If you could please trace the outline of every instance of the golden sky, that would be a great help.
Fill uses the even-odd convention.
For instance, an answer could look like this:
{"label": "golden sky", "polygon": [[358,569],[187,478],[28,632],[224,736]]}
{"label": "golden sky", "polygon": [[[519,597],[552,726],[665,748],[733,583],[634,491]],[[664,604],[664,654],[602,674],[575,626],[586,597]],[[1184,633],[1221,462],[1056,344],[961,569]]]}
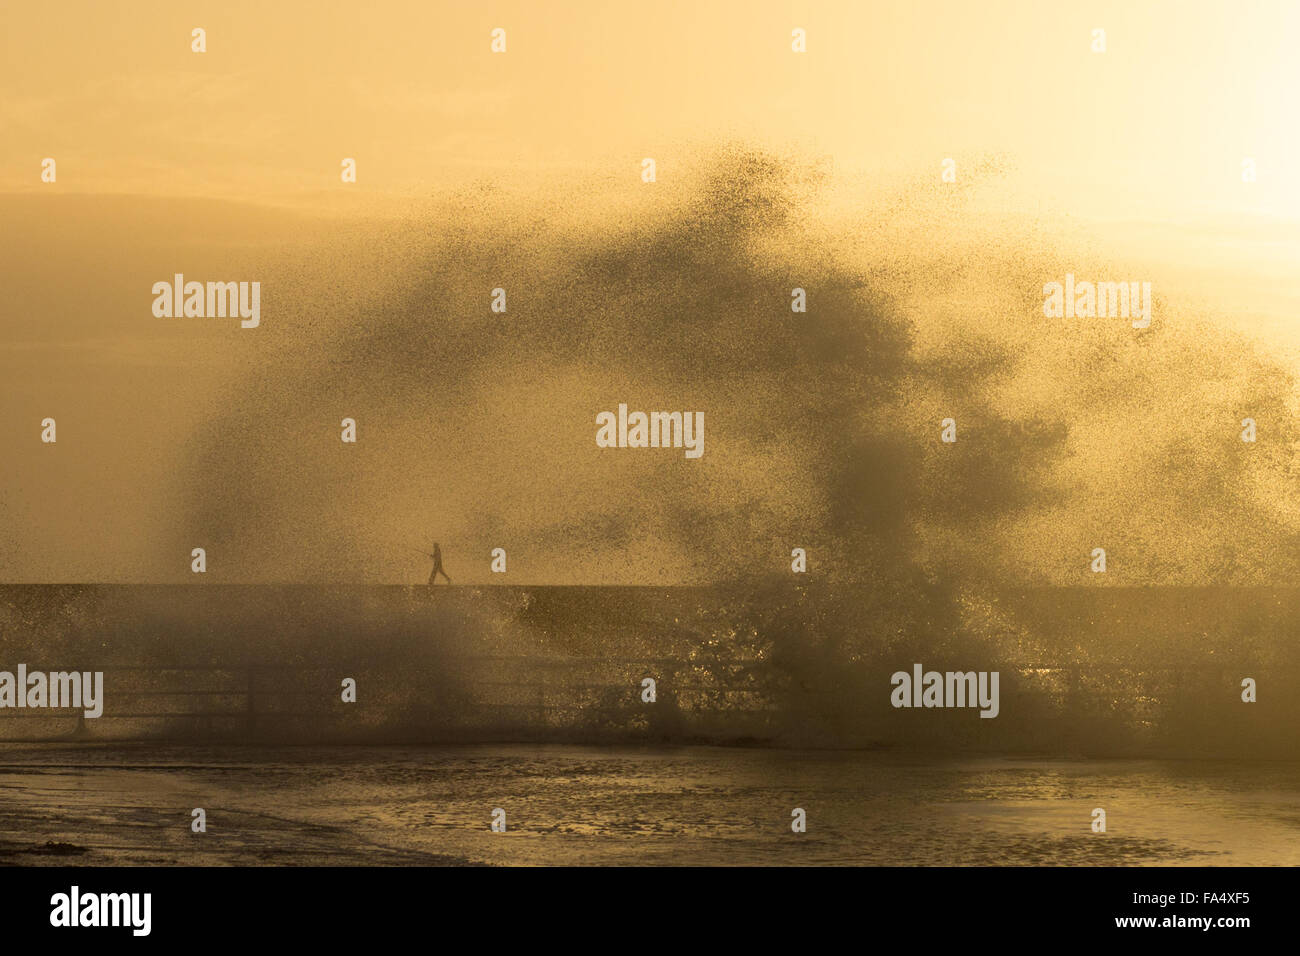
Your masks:
{"label": "golden sky", "polygon": [[[37,164],[47,154],[60,160],[60,191],[140,193],[286,201],[337,193],[339,159],[354,155],[362,170],[356,192],[415,194],[504,172],[523,179],[558,171],[612,171],[651,155],[671,167],[701,143],[731,137],[823,155],[843,174],[927,175],[946,156],[965,166],[989,159],[1007,166],[1007,187],[1083,214],[1190,216],[1232,209],[1295,220],[1300,211],[1300,133],[1293,121],[1300,94],[1300,7],[1288,2],[852,3],[726,2],[452,4],[421,1],[324,4],[131,2],[7,4],[0,41],[0,189],[38,190]],[[1260,180],[1245,189],[1239,176],[1242,157],[1256,159]],[[489,52],[490,30],[507,29],[507,54]],[[190,29],[207,29],[208,53],[190,52]],[[808,53],[790,53],[792,28],[808,31]],[[1106,30],[1106,53],[1091,52],[1093,28]]]}
{"label": "golden sky", "polygon": [[[673,368],[648,371],[635,357],[586,355],[582,339],[539,366],[503,345],[446,408],[385,407],[385,389],[358,381],[350,404],[345,367],[376,375],[386,346],[375,302],[398,302],[406,357],[512,269],[518,284],[566,274],[565,250],[583,250],[587,269],[656,223],[669,243],[728,145],[764,151],[804,171],[809,226],[752,232],[810,272],[835,253],[872,277],[915,322],[918,348],[939,350],[962,322],[1009,339],[1034,315],[1035,286],[1076,265],[1155,281],[1166,323],[1186,317],[1244,335],[1294,369],[1300,302],[1300,6],[1292,3],[792,2],[534,3],[9,3],[0,14],[0,204],[9,226],[0,237],[6,304],[0,314],[0,440],[12,450],[0,497],[11,535],[0,543],[0,580],[186,580],[186,553],[208,502],[231,499],[237,469],[211,464],[224,486],[204,491],[192,469],[221,457],[269,469],[256,480],[293,486],[298,465],[323,475],[316,493],[335,518],[316,528],[289,505],[257,518],[285,548],[266,545],[225,578],[423,580],[418,557],[394,555],[436,527],[447,543],[476,555],[511,533],[536,545],[519,549],[519,573],[530,580],[657,582],[708,579],[719,569],[694,557],[652,503],[619,504],[616,488],[653,486],[656,464],[566,459],[567,441],[587,441],[585,416],[642,390],[671,408],[746,397],[736,382],[692,390]],[[826,520],[825,502],[792,491],[811,477],[718,406],[711,410],[705,464],[671,479],[686,500],[723,502],[763,530]],[[255,335],[204,324],[162,324],[148,313],[150,285],[180,270],[201,278],[264,278],[266,326]],[[228,416],[310,421],[297,390],[319,402],[321,443],[300,459],[256,446]],[[336,421],[356,404],[370,410],[361,432],[388,441],[357,448],[370,466],[334,463]],[[1014,395],[1051,408],[1058,368],[1017,384]],[[58,449],[32,446],[33,422],[58,411]],[[1094,419],[1075,424],[1080,449],[1115,444]],[[439,464],[419,438],[468,450],[456,467]],[[565,522],[578,526],[590,514],[581,558],[566,554]],[[1022,540],[1041,543],[1055,514],[1026,519]],[[659,181],[649,195],[638,177],[643,156],[657,159]],[[621,289],[631,302],[607,321],[637,321],[638,292]],[[358,160],[357,185],[339,183],[342,158]],[[40,183],[40,161],[56,158],[58,183]],[[492,28],[507,30],[507,53],[490,53]],[[190,52],[192,28],[206,29],[208,53]],[[526,425],[514,432],[484,427],[514,414]],[[940,184],[940,163],[956,160],[958,183]],[[790,52],[793,28],[807,30],[807,53]],[[425,373],[405,365],[396,395]],[[1254,159],[1258,181],[1242,182],[1242,159]],[[1107,52],[1092,52],[1093,29],[1105,29]],[[257,483],[239,492],[256,514]],[[428,328],[413,304],[429,294]],[[547,435],[543,453],[526,436]]]}

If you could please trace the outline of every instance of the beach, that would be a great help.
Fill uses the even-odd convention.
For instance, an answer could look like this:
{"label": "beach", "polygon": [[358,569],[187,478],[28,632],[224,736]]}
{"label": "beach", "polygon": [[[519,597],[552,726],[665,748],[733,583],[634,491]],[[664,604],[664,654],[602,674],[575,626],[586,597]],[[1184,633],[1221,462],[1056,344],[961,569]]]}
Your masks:
{"label": "beach", "polygon": [[[137,746],[7,745],[0,749],[0,861],[10,865],[724,865],[893,865],[1224,866],[1300,864],[1300,764],[1189,760],[910,756],[859,751],[797,751],[722,747],[600,748],[563,745],[484,745],[457,747],[253,747],[165,746],[150,743]],[[1091,813],[1100,806],[1107,813],[1107,832],[1093,833]],[[791,832],[791,811],[806,810],[807,832]],[[195,807],[206,811],[206,833],[190,830]],[[506,832],[491,832],[492,813],[505,810]]]}

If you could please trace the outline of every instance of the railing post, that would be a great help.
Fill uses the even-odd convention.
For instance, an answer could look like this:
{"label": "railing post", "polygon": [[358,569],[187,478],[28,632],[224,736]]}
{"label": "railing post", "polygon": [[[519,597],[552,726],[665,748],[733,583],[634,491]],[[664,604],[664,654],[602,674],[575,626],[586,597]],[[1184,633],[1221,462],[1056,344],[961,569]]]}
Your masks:
{"label": "railing post", "polygon": [[250,665],[248,668],[247,678],[246,701],[246,731],[251,736],[255,731],[255,721],[256,717],[254,700],[255,682],[255,669]]}

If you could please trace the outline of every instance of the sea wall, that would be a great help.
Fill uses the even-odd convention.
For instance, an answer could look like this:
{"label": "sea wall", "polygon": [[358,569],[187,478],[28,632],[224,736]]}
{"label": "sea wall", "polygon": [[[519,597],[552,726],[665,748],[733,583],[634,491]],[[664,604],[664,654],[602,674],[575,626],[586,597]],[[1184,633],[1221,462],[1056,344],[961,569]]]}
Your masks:
{"label": "sea wall", "polygon": [[[1119,589],[1022,592],[1001,597],[1005,637],[953,645],[878,635],[870,615],[853,624],[844,597],[813,588],[425,587],[16,585],[0,587],[0,671],[104,671],[104,715],[85,720],[76,709],[0,708],[0,740],[155,739],[296,742],[626,741],[1105,755],[1139,754],[1297,757],[1299,677],[1284,639],[1297,602],[1290,592],[1119,593]],[[895,708],[891,675],[919,664],[927,671],[999,672],[998,716],[984,719],[974,707]],[[1259,684],[1255,704],[1240,699],[1245,676]],[[355,682],[355,701],[345,701],[345,680]]]}

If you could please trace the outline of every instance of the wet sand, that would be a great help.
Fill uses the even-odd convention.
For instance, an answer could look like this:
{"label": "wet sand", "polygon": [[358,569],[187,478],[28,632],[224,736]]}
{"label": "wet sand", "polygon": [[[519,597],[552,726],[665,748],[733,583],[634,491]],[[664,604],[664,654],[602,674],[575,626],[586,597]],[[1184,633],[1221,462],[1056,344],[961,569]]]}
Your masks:
{"label": "wet sand", "polygon": [[[9,865],[278,865],[668,865],[1290,865],[1300,864],[1300,763],[908,756],[842,751],[803,752],[707,747],[645,749],[520,745],[449,747],[186,747],[148,746],[12,745],[0,746],[0,862]],[[191,809],[206,810],[208,832],[191,833]],[[807,833],[791,833],[791,810],[807,810]],[[1090,832],[1093,808],[1107,810],[1107,833]],[[490,832],[492,810],[506,810],[507,833]]]}

